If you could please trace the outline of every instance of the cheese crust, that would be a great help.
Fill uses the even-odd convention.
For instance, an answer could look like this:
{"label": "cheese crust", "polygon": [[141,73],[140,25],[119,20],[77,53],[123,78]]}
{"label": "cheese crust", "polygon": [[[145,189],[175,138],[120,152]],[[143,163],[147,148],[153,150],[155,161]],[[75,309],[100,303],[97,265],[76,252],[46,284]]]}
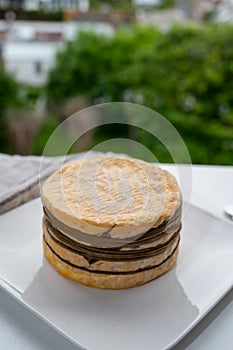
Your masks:
{"label": "cheese crust", "polygon": [[176,180],[169,172],[161,169],[152,163],[148,163],[138,159],[119,157],[98,157],[91,159],[79,159],[65,165],[46,180],[42,188],[42,200],[44,205],[55,217],[68,226],[94,236],[102,236],[104,232],[111,229],[109,235],[113,238],[120,238],[133,237],[152,228],[158,226],[163,222],[171,217],[181,204],[182,199],[180,190]]}
{"label": "cheese crust", "polygon": [[[180,237],[182,196],[177,182],[173,175],[153,164],[137,159],[121,156],[102,156],[102,157],[78,159],[67,164],[50,176],[43,185],[41,196],[45,211],[43,222],[43,244],[45,256],[51,265],[63,276],[87,286],[110,289],[120,289],[134,287],[149,282],[170,270],[175,263],[178,255]],[[100,239],[104,240],[117,241],[125,240],[131,243],[119,246],[115,249],[111,248],[103,253],[106,248],[96,245],[96,238],[99,243]],[[84,242],[78,239],[87,235],[89,240]],[[143,235],[149,232],[149,236]]]}

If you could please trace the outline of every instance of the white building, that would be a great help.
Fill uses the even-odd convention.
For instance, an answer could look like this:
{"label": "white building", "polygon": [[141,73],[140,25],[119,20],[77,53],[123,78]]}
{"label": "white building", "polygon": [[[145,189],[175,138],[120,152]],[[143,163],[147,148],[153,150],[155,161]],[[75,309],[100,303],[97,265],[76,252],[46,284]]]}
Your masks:
{"label": "white building", "polygon": [[61,47],[61,43],[41,42],[7,42],[3,47],[2,54],[6,71],[10,72],[15,78],[18,82],[28,85],[39,86],[43,86],[46,81],[48,72],[52,66],[54,62],[55,55],[58,48]]}
{"label": "white building", "polygon": [[4,66],[7,72],[13,74],[17,81],[23,84],[34,86],[43,86],[46,82],[49,69],[53,66],[57,50],[63,47],[65,41],[69,40],[71,41],[75,39],[78,31],[81,30],[91,30],[102,34],[113,35],[114,29],[109,23],[71,22],[44,22],[16,21],[8,25],[5,21],[0,21],[0,31],[7,31],[6,39],[2,44],[1,53]]}
{"label": "white building", "polygon": [[89,7],[89,0],[58,0],[60,1],[54,0],[20,0],[12,2],[11,0],[0,0],[0,8],[5,9],[12,7],[17,8],[21,7],[26,11],[37,11],[41,9],[49,11],[57,11],[71,9],[77,9],[81,11],[88,11]]}
{"label": "white building", "polygon": [[178,9],[182,10],[187,17],[195,19],[199,19],[203,17],[204,14],[209,12],[214,14],[214,18],[216,21],[223,22],[232,22],[233,20],[233,0],[176,0],[176,4]]}
{"label": "white building", "polygon": [[216,16],[218,21],[223,22],[233,22],[233,0],[223,0],[219,5],[217,10],[217,14]]}
{"label": "white building", "polygon": [[150,11],[138,12],[137,14],[137,18],[138,22],[143,24],[146,25],[153,25],[161,29],[162,30],[166,30],[170,28],[173,24],[178,23],[183,23],[187,20],[183,12],[177,9],[165,9],[167,10],[154,11]]}
{"label": "white building", "polygon": [[185,15],[189,18],[194,19],[200,19],[204,16],[203,15],[209,12],[218,13],[220,7],[227,5],[228,5],[233,2],[231,1],[233,0],[176,0],[176,7],[183,11]]}

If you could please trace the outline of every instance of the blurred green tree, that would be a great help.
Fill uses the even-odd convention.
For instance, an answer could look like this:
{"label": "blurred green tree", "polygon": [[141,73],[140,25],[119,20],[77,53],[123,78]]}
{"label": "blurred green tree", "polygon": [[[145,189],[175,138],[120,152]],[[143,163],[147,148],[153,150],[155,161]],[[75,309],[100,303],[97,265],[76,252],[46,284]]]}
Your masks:
{"label": "blurred green tree", "polygon": [[142,68],[142,59],[143,53],[149,53],[151,48],[159,33],[155,28],[143,28],[135,26],[132,30],[118,30],[113,37],[98,35],[92,32],[80,32],[74,42],[67,43],[64,50],[60,51],[57,56],[54,68],[50,71],[46,90],[49,104],[57,106],[58,102],[61,103],[69,97],[79,94],[85,94],[92,102],[99,99],[106,101],[122,99],[124,94],[129,87],[140,84],[141,73],[137,70]]}
{"label": "blurred green tree", "polygon": [[[55,66],[50,72],[47,87],[48,98],[50,105],[56,105],[69,97],[81,94],[87,96],[91,104],[112,101],[127,101],[146,105],[166,116],[177,128],[187,145],[194,163],[225,164],[233,164],[233,40],[233,26],[227,25],[218,25],[198,26],[190,25],[188,26],[176,26],[165,32],[159,31],[153,28],[141,27],[133,27],[132,29],[118,30],[113,37],[102,36],[92,33],[80,33],[75,42],[68,43],[63,51],[59,52]],[[168,153],[150,136],[139,130],[135,130],[135,137],[153,150],[160,161],[171,161]],[[102,136],[107,137],[111,130],[107,128]]]}
{"label": "blurred green tree", "polygon": [[[133,0],[117,0],[119,1],[113,0],[104,0],[106,1],[98,0],[90,0],[90,7],[93,8],[98,8],[103,6],[103,5],[111,7],[109,8],[124,9],[135,9],[137,6],[134,5]],[[161,0],[158,4],[149,6],[141,6],[152,10],[157,9],[162,9],[172,7],[175,5],[175,0]]]}
{"label": "blurred green tree", "polygon": [[4,71],[1,67],[0,70],[0,152],[5,152],[9,151],[8,144],[8,140],[6,126],[5,113],[7,108],[17,103],[18,95],[18,86],[14,79],[10,76],[4,72]]}

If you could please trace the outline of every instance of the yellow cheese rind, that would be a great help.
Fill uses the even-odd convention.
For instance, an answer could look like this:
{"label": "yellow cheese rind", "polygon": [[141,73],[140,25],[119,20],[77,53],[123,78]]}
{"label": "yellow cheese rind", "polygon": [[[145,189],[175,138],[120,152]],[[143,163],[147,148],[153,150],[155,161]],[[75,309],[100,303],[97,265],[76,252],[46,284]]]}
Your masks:
{"label": "yellow cheese rind", "polygon": [[117,275],[105,274],[105,275],[98,273],[85,271],[71,266],[59,259],[44,242],[44,249],[45,255],[50,264],[54,267],[56,271],[64,277],[75,281],[86,286],[97,288],[106,289],[113,289],[113,290],[130,288],[138,286],[146,283],[164,274],[170,270],[174,265],[177,259],[178,251],[178,247],[174,254],[160,266],[149,270],[125,275]]}

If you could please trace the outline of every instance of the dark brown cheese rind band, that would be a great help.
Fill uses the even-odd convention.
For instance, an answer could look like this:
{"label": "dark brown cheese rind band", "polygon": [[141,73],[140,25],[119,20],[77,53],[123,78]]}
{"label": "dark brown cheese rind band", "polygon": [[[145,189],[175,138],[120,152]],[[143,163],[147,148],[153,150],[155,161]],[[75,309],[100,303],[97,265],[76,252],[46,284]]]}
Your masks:
{"label": "dark brown cheese rind band", "polygon": [[117,239],[111,238],[110,233],[113,227],[109,229],[100,236],[91,235],[78,230],[66,225],[55,217],[48,209],[44,207],[44,215],[48,223],[49,221],[49,225],[74,242],[74,241],[83,245],[99,247],[103,248],[121,246],[125,246],[135,248],[142,245],[154,242],[166,234],[170,234],[174,232],[179,228],[181,221],[181,205],[175,212],[173,216],[168,220],[163,222],[162,224],[155,228],[152,228],[146,232],[140,234],[129,238],[123,239]]}
{"label": "dark brown cheese rind band", "polygon": [[[157,256],[165,252],[177,241],[181,227],[181,223],[177,219],[173,220],[179,225],[175,227],[175,231],[164,243],[145,248],[140,248],[140,245],[147,243],[152,243],[159,239],[162,235],[166,235],[167,232],[162,230],[168,225],[161,224],[158,228],[154,228],[150,230],[143,235],[141,235],[137,242],[130,242],[120,246],[107,248],[105,247],[88,246],[74,240],[67,236],[52,225],[49,219],[50,215],[44,215],[44,225],[48,233],[53,240],[62,247],[82,256],[91,264],[97,261],[135,261]],[[126,247],[130,247],[130,250],[125,250]],[[133,249],[136,245],[138,249]],[[172,228],[174,229],[173,224]]]}
{"label": "dark brown cheese rind band", "polygon": [[51,226],[47,219],[44,219],[45,226],[48,233],[55,242],[64,248],[69,250],[77,254],[81,255],[89,261],[97,260],[110,261],[133,261],[152,257],[163,253],[176,241],[178,236],[181,229],[181,224],[179,227],[169,240],[162,244],[160,244],[155,247],[143,248],[143,249],[127,251],[125,250],[121,251],[121,247],[107,248],[99,248],[87,246],[81,244],[73,241],[69,238],[65,236],[55,228]]}
{"label": "dark brown cheese rind band", "polygon": [[63,258],[58,254],[54,250],[48,243],[45,238],[45,236],[43,236],[44,241],[45,243],[55,256],[62,261],[67,264],[74,268],[80,269],[93,274],[93,273],[109,275],[130,275],[135,274],[141,272],[147,271],[152,269],[157,268],[161,266],[173,256],[177,249],[179,244],[179,239],[174,249],[171,254],[158,264],[151,266],[149,266],[145,268],[139,269],[132,271],[110,271],[96,270],[92,270],[82,266],[79,266]]}

